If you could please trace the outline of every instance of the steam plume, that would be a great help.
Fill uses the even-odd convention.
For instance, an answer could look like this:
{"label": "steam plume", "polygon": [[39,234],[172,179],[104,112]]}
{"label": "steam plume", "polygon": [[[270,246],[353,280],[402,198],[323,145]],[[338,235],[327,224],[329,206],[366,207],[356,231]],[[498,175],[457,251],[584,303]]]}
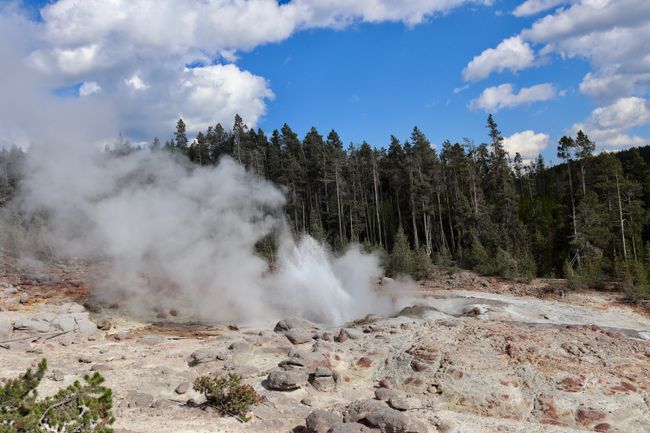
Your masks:
{"label": "steam plume", "polygon": [[[375,294],[374,283],[381,273],[377,257],[365,254],[356,246],[336,259],[321,245],[308,236],[296,242],[285,227],[284,212],[285,197],[278,187],[247,172],[231,159],[225,158],[215,167],[198,167],[164,152],[137,151],[125,156],[113,156],[84,146],[49,147],[35,146],[29,151],[24,186],[18,206],[27,214],[46,213],[48,217],[48,242],[63,255],[104,259],[109,265],[108,273],[96,284],[98,297],[128,299],[130,307],[181,306],[202,320],[250,322],[274,318],[286,314],[298,315],[322,323],[338,323],[372,312],[387,312],[389,302]],[[253,253],[256,242],[272,232],[278,235],[277,272],[269,272],[266,262]]]}

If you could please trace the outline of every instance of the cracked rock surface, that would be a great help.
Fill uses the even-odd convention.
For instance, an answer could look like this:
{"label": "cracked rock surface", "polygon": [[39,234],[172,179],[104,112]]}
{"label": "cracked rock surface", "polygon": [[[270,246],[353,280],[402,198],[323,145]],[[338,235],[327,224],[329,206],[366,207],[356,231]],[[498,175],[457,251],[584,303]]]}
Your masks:
{"label": "cracked rock surface", "polygon": [[[646,433],[650,431],[650,319],[646,314],[618,302],[615,294],[590,292],[560,296],[535,296],[535,286],[488,279],[467,273],[426,281],[416,289],[400,294],[406,307],[392,317],[371,317],[330,328],[292,317],[253,326],[187,324],[180,315],[168,314],[169,322],[155,323],[123,314],[118,306],[94,306],[90,312],[74,290],[47,294],[47,284],[56,284],[56,279],[45,279],[38,290],[0,276],[0,353],[0,380],[15,377],[46,356],[50,368],[38,391],[44,397],[94,371],[100,371],[113,391],[117,432],[155,433],[166,432],[436,432],[475,433],[484,432],[547,433],[600,431],[618,433]],[[200,374],[236,372],[266,400],[252,409],[250,422],[244,423],[198,407],[204,399],[190,385]]]}

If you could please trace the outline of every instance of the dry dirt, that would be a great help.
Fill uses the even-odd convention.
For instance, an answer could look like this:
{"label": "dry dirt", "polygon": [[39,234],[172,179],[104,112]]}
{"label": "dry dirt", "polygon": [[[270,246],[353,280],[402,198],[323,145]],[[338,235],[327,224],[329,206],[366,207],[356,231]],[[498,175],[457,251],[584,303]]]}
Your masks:
{"label": "dry dirt", "polygon": [[[158,320],[143,321],[121,313],[120,307],[84,303],[90,287],[87,266],[69,264],[32,270],[20,269],[0,277],[0,379],[14,377],[46,356],[50,372],[38,391],[44,396],[92,371],[100,371],[113,391],[117,432],[306,432],[305,420],[314,409],[328,410],[340,419],[352,403],[375,398],[375,393],[391,400],[358,403],[346,413],[373,427],[372,417],[359,414],[369,406],[399,420],[370,431],[463,432],[569,432],[602,431],[624,433],[650,433],[650,319],[640,307],[625,304],[617,294],[596,292],[568,293],[550,289],[548,280],[524,284],[480,277],[466,272],[439,275],[398,296],[407,307],[393,317],[370,317],[327,330],[301,321],[289,322],[290,331],[274,331],[275,322],[255,327],[213,326],[186,323],[172,311],[157,311]],[[200,374],[236,371],[266,399],[252,410],[248,424],[197,406],[204,398],[187,386]],[[277,392],[269,374],[275,371],[290,377],[279,385],[297,389]]]}

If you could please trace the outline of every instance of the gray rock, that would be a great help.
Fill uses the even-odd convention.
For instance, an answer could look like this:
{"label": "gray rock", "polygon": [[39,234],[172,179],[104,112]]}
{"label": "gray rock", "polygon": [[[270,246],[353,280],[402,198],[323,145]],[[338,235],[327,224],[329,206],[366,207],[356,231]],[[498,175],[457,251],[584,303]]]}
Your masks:
{"label": "gray rock", "polygon": [[410,409],[410,407],[407,401],[396,396],[391,396],[388,401],[389,406],[394,409],[397,410],[401,411],[405,411]]}
{"label": "gray rock", "polygon": [[327,433],[372,433],[372,430],[362,424],[358,423],[344,423],[340,422],[333,425]]}
{"label": "gray rock", "polygon": [[28,303],[30,299],[30,295],[26,293],[22,293],[19,298],[20,305],[21,304],[26,304]]}
{"label": "gray rock", "polygon": [[94,372],[96,371],[99,372],[111,371],[112,369],[112,367],[110,365],[106,364],[95,364],[93,365],[92,365],[90,370]]}
{"label": "gray rock", "polygon": [[67,315],[61,315],[57,316],[52,320],[51,324],[58,330],[65,332],[73,332],[75,328],[75,324],[76,322],[74,317],[66,314]]}
{"label": "gray rock", "polygon": [[175,393],[181,395],[187,393],[190,387],[190,383],[188,382],[182,382],[177,387],[176,386]]}
{"label": "gray rock", "polygon": [[112,327],[112,323],[109,319],[105,318],[101,318],[97,323],[97,328],[101,330],[106,331],[110,330]]}
{"label": "gray rock", "polygon": [[438,431],[441,433],[456,433],[457,431],[457,427],[456,423],[452,420],[442,420],[444,421],[440,421],[437,425]]}
{"label": "gray rock", "polygon": [[65,378],[63,372],[57,369],[53,369],[51,374],[50,377],[53,380],[59,382],[64,380]]}
{"label": "gray rock", "polygon": [[385,408],[387,409],[377,410],[370,413],[364,418],[366,423],[371,427],[377,428],[383,433],[425,433],[428,431],[427,427],[420,423],[411,419],[402,413],[391,409]]}
{"label": "gray rock", "polygon": [[44,320],[32,319],[27,318],[25,319],[20,319],[15,322],[13,326],[15,330],[32,332],[45,333],[50,330],[50,323]]}
{"label": "gray rock", "polygon": [[215,354],[212,352],[204,349],[200,349],[193,352],[190,356],[189,365],[195,365],[200,363],[209,361],[215,359]]}
{"label": "gray rock", "polygon": [[319,367],[315,369],[314,375],[317,377],[332,377],[333,375],[333,370],[327,367]]}
{"label": "gray rock", "polygon": [[355,340],[360,339],[364,337],[364,335],[362,331],[354,328],[347,328],[346,331],[347,335],[350,339]]}
{"label": "gray rock", "polygon": [[287,318],[279,321],[275,326],[274,332],[283,332],[288,331],[292,329],[312,329],[317,328],[313,323],[301,318]]}
{"label": "gray rock", "polygon": [[319,409],[318,409],[311,412],[306,419],[306,428],[308,433],[327,433],[331,429],[334,424],[340,423],[341,419],[339,416],[331,412]]}
{"label": "gray rock", "polygon": [[323,392],[330,392],[336,390],[336,386],[337,384],[333,377],[313,377],[309,379],[311,384],[316,390]]}
{"label": "gray rock", "polygon": [[93,363],[92,358],[87,355],[83,355],[83,354],[78,357],[78,361],[81,363]]}
{"label": "gray rock", "polygon": [[365,419],[372,411],[391,410],[383,402],[372,399],[368,399],[366,400],[361,400],[353,402],[347,406],[343,414],[344,422],[357,422]]}
{"label": "gray rock", "polygon": [[303,329],[291,329],[285,333],[285,335],[289,341],[293,344],[302,344],[314,341],[313,340],[313,335],[310,331]]}
{"label": "gray rock", "polygon": [[234,342],[228,347],[228,349],[237,352],[241,352],[249,350],[251,346],[249,345],[251,344],[244,340],[239,340]]}
{"label": "gray rock", "polygon": [[313,373],[319,367],[329,367],[329,360],[323,353],[319,352],[311,352],[295,351],[296,350],[289,352],[289,359],[293,363],[297,364],[306,369],[309,373]]}
{"label": "gray rock", "polygon": [[286,391],[290,391],[298,389],[306,383],[308,379],[308,375],[304,371],[298,370],[274,370],[267,376],[267,387],[272,390]]}
{"label": "gray rock", "polygon": [[127,395],[126,400],[127,398],[127,407],[132,408],[148,408],[152,406],[154,399],[152,395],[138,392],[134,391],[130,391]]}
{"label": "gray rock", "polygon": [[76,323],[79,333],[84,336],[91,336],[97,333],[98,329],[96,324],[88,319],[84,318],[76,317]]}
{"label": "gray rock", "polygon": [[397,397],[397,393],[396,392],[392,390],[387,388],[382,387],[375,390],[375,395],[376,399],[383,401],[388,401],[393,397]]}

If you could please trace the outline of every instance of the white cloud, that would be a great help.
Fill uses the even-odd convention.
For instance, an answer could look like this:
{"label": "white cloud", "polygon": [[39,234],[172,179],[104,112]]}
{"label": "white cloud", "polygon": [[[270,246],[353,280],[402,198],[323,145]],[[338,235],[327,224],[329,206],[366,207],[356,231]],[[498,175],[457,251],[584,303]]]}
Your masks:
{"label": "white cloud", "polygon": [[537,157],[542,151],[548,147],[549,141],[549,135],[542,133],[536,133],[531,130],[527,130],[513,134],[509,137],[505,137],[503,143],[504,147],[512,158],[518,152],[524,160],[531,160]]}
{"label": "white cloud", "polygon": [[578,0],[527,0],[516,8],[513,12],[514,16],[523,17],[537,14],[539,13],[556,7],[562,5],[574,2]]}
{"label": "white cloud", "polygon": [[79,96],[83,97],[98,93],[102,90],[101,86],[97,83],[93,81],[88,81],[90,82],[83,82],[80,87],[79,90]]}
{"label": "white cloud", "polygon": [[650,124],[650,101],[637,97],[629,97],[620,99],[611,105],[595,109],[587,120],[573,125],[571,129],[573,134],[581,129],[593,139],[600,149],[629,147],[630,146],[646,145],[650,143],[649,139],[628,133],[628,129]]}
{"label": "white cloud", "polygon": [[138,74],[133,74],[130,78],[125,80],[125,84],[126,84],[135,90],[146,90],[150,86],[144,82],[140,77]]}
{"label": "white cloud", "polygon": [[515,36],[504,40],[495,48],[491,48],[487,49],[471,60],[463,71],[463,76],[466,81],[477,81],[485,78],[495,71],[500,72],[505,70],[518,71],[529,67],[535,64],[535,55],[530,45],[519,36]]}
{"label": "white cloud", "polygon": [[510,108],[521,105],[550,100],[562,95],[564,92],[558,92],[552,84],[546,83],[535,85],[527,88],[523,88],[517,93],[512,84],[507,83],[494,87],[486,88],[479,97],[470,103],[471,110],[481,109],[487,112],[495,112],[503,108]]}
{"label": "white cloud", "polygon": [[[235,65],[241,52],[263,44],[283,41],[298,31],[314,28],[341,28],[357,23],[401,22],[408,26],[417,25],[465,4],[489,5],[493,0],[367,0],[296,0],[283,4],[272,0],[59,0],[47,4],[41,11],[42,22],[34,23],[20,15],[17,8],[0,7],[0,18],[4,24],[0,36],[16,45],[9,56],[0,55],[0,67],[4,71],[16,69],[23,78],[21,85],[30,87],[32,98],[23,102],[64,114],[78,109],[85,113],[103,113],[102,127],[87,128],[87,134],[103,134],[109,129],[113,137],[119,130],[137,140],[168,132],[179,115],[185,116],[190,132],[217,122],[230,123],[236,112],[252,127],[266,111],[266,102],[274,96],[267,81]],[[22,115],[29,120],[32,109],[26,107],[24,111],[11,111],[6,97],[0,100],[0,113],[6,111],[12,113],[0,122],[0,127],[34,124],[29,121],[19,122],[16,117]],[[52,89],[84,81],[80,94],[89,98],[58,100],[51,96]],[[185,65],[194,62],[209,66],[185,70]],[[213,64],[222,61],[233,65]],[[65,125],[82,122],[59,122]],[[11,136],[22,136],[19,130]],[[109,138],[103,135],[96,140]]]}
{"label": "white cloud", "polygon": [[236,65],[229,64],[227,65],[216,65],[184,70],[183,77],[181,82],[183,90],[180,106],[184,107],[184,111],[180,114],[186,119],[186,123],[191,124],[194,128],[205,129],[217,119],[223,119],[229,122],[234,118],[235,114],[239,114],[250,124],[255,125],[266,110],[265,99],[272,99],[274,95],[265,79],[254,75],[247,71],[240,70]]}

